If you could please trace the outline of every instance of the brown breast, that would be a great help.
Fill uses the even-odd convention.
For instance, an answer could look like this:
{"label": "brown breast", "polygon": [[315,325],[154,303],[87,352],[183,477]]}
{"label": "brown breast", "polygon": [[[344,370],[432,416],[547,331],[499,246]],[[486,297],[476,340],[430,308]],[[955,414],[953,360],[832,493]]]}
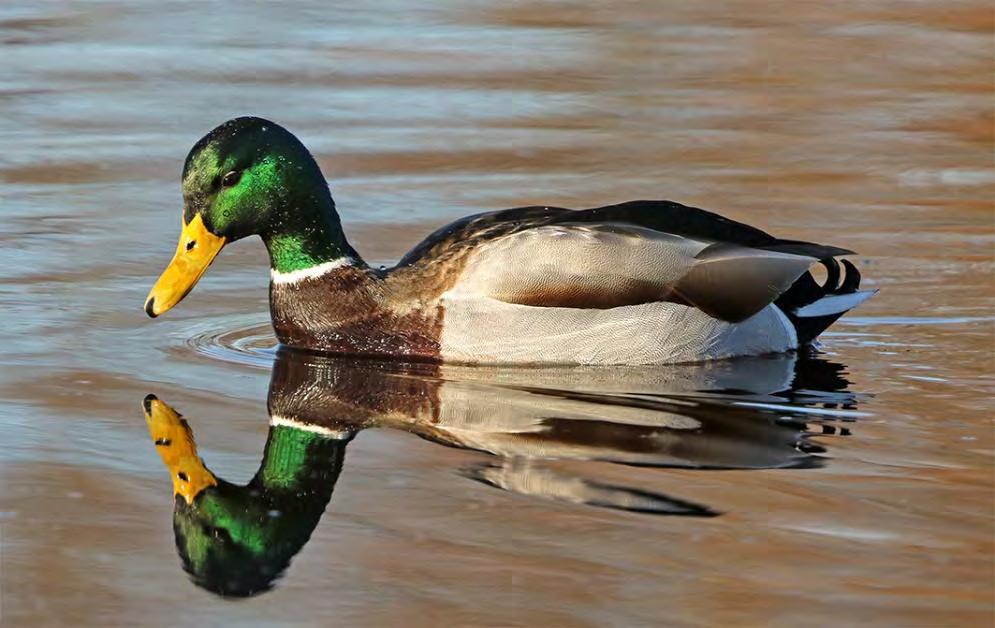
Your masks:
{"label": "brown breast", "polygon": [[440,342],[444,312],[437,299],[430,296],[426,299],[397,298],[396,291],[388,282],[366,267],[342,266],[320,276],[289,283],[270,282],[270,304],[273,327],[280,342],[288,346],[332,353],[375,356],[405,357],[411,359],[436,361],[440,359]]}

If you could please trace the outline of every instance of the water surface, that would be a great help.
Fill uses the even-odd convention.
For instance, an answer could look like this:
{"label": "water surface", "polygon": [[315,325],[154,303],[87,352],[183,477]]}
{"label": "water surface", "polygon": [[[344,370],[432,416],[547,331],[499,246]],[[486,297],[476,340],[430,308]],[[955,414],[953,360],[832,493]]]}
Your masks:
{"label": "water surface", "polygon": [[[384,2],[335,8],[323,3],[244,3],[236,9],[188,2],[9,2],[0,7],[0,204],[0,327],[4,330],[0,377],[0,611],[4,625],[224,623],[465,625],[744,624],[985,625],[993,620],[993,350],[993,17],[986,3],[870,1],[845,7],[811,3],[516,3]],[[176,246],[181,161],[194,141],[218,122],[241,113],[270,117],[300,135],[326,171],[351,241],[372,262],[390,264],[433,228],[470,212],[537,203],[583,208],[636,198],[667,198],[722,212],[785,236],[858,249],[866,284],[882,293],[832,328],[815,359],[783,357],[667,369],[470,369],[279,357],[267,326],[265,254],[258,240],[228,248],[184,304],[153,322],[141,312],[143,297]],[[271,425],[273,413],[337,433],[316,473],[334,490],[296,533],[263,591],[233,604],[187,574],[177,553],[172,486],[143,415],[148,393],[185,416],[209,472],[240,491],[271,458],[265,444],[294,423]]]}

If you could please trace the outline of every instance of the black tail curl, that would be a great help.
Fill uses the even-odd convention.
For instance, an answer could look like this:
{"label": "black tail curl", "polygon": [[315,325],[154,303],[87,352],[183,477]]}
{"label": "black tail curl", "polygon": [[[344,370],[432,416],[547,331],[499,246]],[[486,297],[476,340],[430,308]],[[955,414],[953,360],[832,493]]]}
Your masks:
{"label": "black tail curl", "polygon": [[861,278],[859,270],[848,260],[839,261],[832,257],[819,260],[827,272],[827,278],[821,286],[810,272],[806,272],[785,292],[775,302],[795,327],[800,348],[808,345],[844,314],[846,310],[820,316],[798,316],[798,310],[828,296],[850,294],[857,292]]}

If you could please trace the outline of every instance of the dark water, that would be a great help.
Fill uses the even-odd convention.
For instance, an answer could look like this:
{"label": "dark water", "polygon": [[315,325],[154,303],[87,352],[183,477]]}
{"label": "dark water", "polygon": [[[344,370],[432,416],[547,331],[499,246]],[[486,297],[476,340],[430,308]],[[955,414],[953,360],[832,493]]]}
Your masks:
{"label": "dark water", "polygon": [[[456,3],[378,2],[338,8],[322,3],[7,3],[0,7],[0,329],[4,329],[0,376],[0,620],[4,625],[75,624],[638,625],[748,624],[985,625],[995,616],[993,417],[995,334],[993,267],[993,15],[987,3],[874,1],[850,6],[788,3]],[[882,293],[834,327],[816,358],[776,357],[667,368],[498,369],[361,362],[277,353],[267,325],[265,253],[257,241],[230,247],[184,304],[153,323],[141,311],[143,297],[176,245],[181,161],[192,143],[218,122],[246,112],[271,118],[293,130],[314,151],[330,180],[350,238],[367,259],[388,264],[440,223],[475,211],[536,203],[583,207],[636,198],[668,198],[719,211],[779,234],[856,248],[866,284]],[[173,475],[156,452],[217,483],[209,520],[173,501]],[[189,434],[172,411],[183,413],[198,454],[172,460],[154,430]],[[208,590],[258,594],[226,601]]]}

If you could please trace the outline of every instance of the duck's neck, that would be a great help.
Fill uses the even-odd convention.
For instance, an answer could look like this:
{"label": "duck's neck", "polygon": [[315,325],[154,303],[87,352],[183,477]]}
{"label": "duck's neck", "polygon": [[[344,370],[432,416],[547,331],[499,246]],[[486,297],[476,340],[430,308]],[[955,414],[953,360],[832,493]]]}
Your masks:
{"label": "duck's neck", "polygon": [[341,227],[341,223],[331,196],[326,187],[322,187],[299,201],[294,208],[280,213],[263,238],[269,253],[272,270],[278,273],[289,273],[306,270],[333,262],[339,262],[363,266],[363,261],[347,241]]}

